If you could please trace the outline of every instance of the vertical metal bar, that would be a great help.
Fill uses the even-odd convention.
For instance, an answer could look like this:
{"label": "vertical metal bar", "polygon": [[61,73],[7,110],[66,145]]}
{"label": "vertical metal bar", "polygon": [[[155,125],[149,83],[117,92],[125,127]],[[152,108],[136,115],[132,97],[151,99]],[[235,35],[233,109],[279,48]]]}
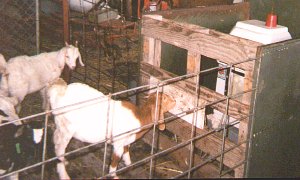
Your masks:
{"label": "vertical metal bar", "polygon": [[[199,81],[200,75],[200,71],[198,75],[197,73],[196,81],[195,84],[196,82],[195,96],[196,96],[194,100],[194,106],[192,122],[192,126],[191,139],[194,138],[195,134],[197,118],[198,115],[197,110],[196,110],[199,104],[200,92],[200,87],[199,89],[200,84]],[[194,149],[194,141],[191,141],[190,146],[189,166],[189,169],[191,169],[193,165]],[[191,171],[189,171],[188,174],[188,179],[192,178],[191,177]]]}
{"label": "vertical metal bar", "polygon": [[[155,111],[154,115],[156,117],[154,118],[155,122],[153,128],[152,143],[151,151],[151,155],[155,154],[154,153],[154,147],[155,147],[154,145],[155,141],[156,125],[158,122],[159,117],[158,106],[158,98],[160,83],[158,83],[157,85],[156,94],[156,98]],[[150,169],[149,178],[152,179],[153,177],[153,158],[151,158],[150,163],[150,167],[149,171]]]}
{"label": "vertical metal bar", "polygon": [[[251,151],[251,147],[253,138],[252,139],[253,129],[253,125],[254,125],[253,121],[255,110],[254,111],[256,104],[257,94],[259,87],[259,81],[258,79],[260,78],[261,66],[261,62],[262,58],[260,57],[258,60],[259,63],[257,67],[257,71],[254,70],[255,73],[257,73],[255,81],[253,80],[254,83],[256,81],[255,87],[255,91],[253,96],[253,100],[252,109],[250,109],[250,111],[252,110],[251,115],[252,113],[251,119],[249,119],[249,122],[251,122],[250,126],[250,130],[248,136],[249,140],[247,145],[246,154],[247,157],[245,158],[246,160],[244,173],[245,173],[244,177],[249,177],[249,163]],[[253,73],[253,77],[255,76]],[[260,55],[263,56],[263,55],[264,54]]]}
{"label": "vertical metal bar", "polygon": [[40,26],[39,22],[40,24],[39,19],[39,0],[36,0],[36,53],[39,54],[40,52]]}
{"label": "vertical metal bar", "polygon": [[[45,113],[45,118],[44,127],[45,131],[44,129],[44,135],[43,148],[42,161],[43,163],[46,159],[47,142],[48,124],[48,121],[49,117],[48,113],[46,115]],[[41,177],[42,175],[41,179],[44,180],[45,166],[45,164],[42,164]],[[48,109],[46,110],[48,111]]]}
{"label": "vertical metal bar", "polygon": [[220,167],[219,175],[221,176],[223,169],[223,162],[224,158],[225,142],[227,131],[227,129],[229,121],[229,117],[228,113],[229,109],[229,97],[227,96],[231,96],[232,87],[233,75],[232,71],[233,67],[234,66],[230,65],[229,77],[228,84],[228,92],[226,96],[226,105],[225,116],[222,117],[225,117],[225,120],[223,120],[223,133],[222,142],[221,151],[220,164],[219,169]]}
{"label": "vertical metal bar", "polygon": [[[112,126],[110,128],[110,123],[111,123],[111,125],[114,123],[109,121],[111,120],[110,119],[109,117],[111,100],[111,93],[108,94],[108,99],[107,104],[108,102],[107,113],[107,117],[106,132],[105,145],[104,152],[104,156],[102,173],[104,173],[101,175],[105,175],[105,173],[106,159],[107,153],[108,139],[111,138],[112,138]],[[112,142],[112,139],[111,140]]]}

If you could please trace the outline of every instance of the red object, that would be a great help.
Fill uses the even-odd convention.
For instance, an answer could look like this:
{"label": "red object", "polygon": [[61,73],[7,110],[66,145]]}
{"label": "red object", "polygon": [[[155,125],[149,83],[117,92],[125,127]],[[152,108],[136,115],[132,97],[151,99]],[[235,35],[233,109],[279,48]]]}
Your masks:
{"label": "red object", "polygon": [[162,0],[161,9],[162,10],[167,10],[168,9],[168,5],[167,2],[163,1]]}
{"label": "red object", "polygon": [[268,27],[273,28],[277,26],[277,15],[273,14],[274,13],[270,13],[267,15],[266,24],[264,24]]}

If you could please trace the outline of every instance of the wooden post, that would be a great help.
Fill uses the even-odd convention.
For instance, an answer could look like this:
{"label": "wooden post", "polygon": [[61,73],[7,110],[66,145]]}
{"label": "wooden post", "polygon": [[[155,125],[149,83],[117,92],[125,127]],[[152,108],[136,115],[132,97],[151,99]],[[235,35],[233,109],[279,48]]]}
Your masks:
{"label": "wooden post", "polygon": [[[195,73],[200,72],[200,63],[201,55],[199,53],[191,52],[193,51],[188,51],[187,60],[187,74],[191,73]],[[193,82],[198,83],[200,82],[196,82],[196,77],[189,79]]]}
{"label": "wooden post", "polygon": [[137,14],[137,18],[140,19],[141,19],[141,12],[140,14],[141,8],[141,2],[140,1],[142,0],[138,0]]}
{"label": "wooden post", "polygon": [[[68,0],[64,0],[62,1],[63,11],[63,26],[64,30],[63,28],[64,34],[64,43],[62,44],[65,44],[65,42],[70,43],[69,21],[69,4]],[[70,78],[70,71],[65,65],[65,67],[62,74],[63,79],[67,82],[69,82]]]}
{"label": "wooden post", "polygon": [[157,39],[152,38],[148,38],[148,42],[149,46],[148,44],[149,52],[148,50],[149,55],[148,53],[148,58],[147,62],[152,65],[158,67],[160,67],[161,57],[161,41]]}
{"label": "wooden post", "polygon": [[[238,143],[245,142],[243,141],[247,140],[249,124],[249,118],[246,119],[240,122],[239,126]],[[244,85],[244,91],[246,91],[252,89],[253,75],[253,71],[251,71],[247,70],[246,72],[245,70]],[[244,165],[242,165],[236,169],[235,172],[235,178],[240,178],[244,177]],[[242,98],[242,102],[245,104],[250,105],[252,92],[247,92],[249,93],[244,94]],[[245,159],[245,155],[246,143],[245,143],[240,146],[244,148],[243,149],[244,151],[242,152],[243,156],[242,158]]]}

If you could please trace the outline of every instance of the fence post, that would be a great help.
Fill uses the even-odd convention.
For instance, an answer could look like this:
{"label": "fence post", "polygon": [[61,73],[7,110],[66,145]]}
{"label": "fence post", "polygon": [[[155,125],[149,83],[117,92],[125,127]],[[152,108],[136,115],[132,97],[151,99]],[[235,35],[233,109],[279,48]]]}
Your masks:
{"label": "fence post", "polygon": [[[66,41],[68,44],[70,40],[69,21],[69,4],[68,0],[64,0],[62,1],[63,11],[63,26],[64,30],[63,28],[64,34],[64,45]],[[63,79],[67,82],[69,82],[70,78],[70,71],[69,69],[65,67],[62,74],[63,74]]]}

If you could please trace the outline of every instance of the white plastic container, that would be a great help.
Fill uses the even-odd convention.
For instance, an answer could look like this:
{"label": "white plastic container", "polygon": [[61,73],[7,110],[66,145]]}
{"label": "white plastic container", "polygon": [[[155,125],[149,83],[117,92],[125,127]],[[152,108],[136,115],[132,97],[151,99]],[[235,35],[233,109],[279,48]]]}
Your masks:
{"label": "white plastic container", "polygon": [[282,41],[291,39],[292,38],[289,32],[288,33],[288,28],[284,26],[278,25],[274,28],[270,28],[266,26],[265,27],[265,22],[257,20],[248,20],[244,21],[240,21],[236,23],[235,27],[231,30],[230,34],[236,36],[240,37],[265,44],[269,44]]}
{"label": "white plastic container", "polygon": [[81,0],[70,0],[69,3],[70,9],[75,10],[73,11],[83,12],[81,11],[85,12],[88,12],[94,5],[100,1],[101,0],[87,0],[89,1]]}
{"label": "white plastic container", "polygon": [[150,2],[150,7],[149,5],[150,11],[156,11],[157,9],[157,2]]}

